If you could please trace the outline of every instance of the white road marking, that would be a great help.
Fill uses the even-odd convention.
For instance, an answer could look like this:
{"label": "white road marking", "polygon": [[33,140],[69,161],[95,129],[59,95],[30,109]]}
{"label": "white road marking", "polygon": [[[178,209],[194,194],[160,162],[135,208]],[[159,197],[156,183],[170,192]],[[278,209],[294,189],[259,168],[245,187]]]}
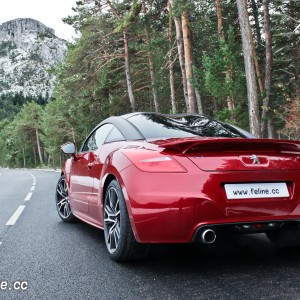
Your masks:
{"label": "white road marking", "polygon": [[36,178],[32,173],[28,172],[32,177],[35,182]]}
{"label": "white road marking", "polygon": [[[24,205],[20,205],[17,209],[13,214],[9,220],[7,221],[6,226],[11,226],[15,225],[15,224],[22,213],[26,206]],[[28,173],[32,176],[33,180],[33,183],[30,190],[32,191],[30,192],[29,192],[24,200],[24,201],[28,201],[31,199],[34,189],[35,191],[36,183],[36,177],[32,174],[29,171]],[[2,240],[0,243],[0,247],[2,244]],[[2,175],[0,172],[0,176]]]}
{"label": "white road marking", "polygon": [[16,222],[20,216],[23,211],[25,207],[25,205],[20,205],[13,215],[11,217],[6,224],[6,226],[11,226],[15,225]]}
{"label": "white road marking", "polygon": [[30,200],[32,196],[32,192],[29,192],[24,200],[25,201],[29,201]]}
{"label": "white road marking", "polygon": [[33,185],[36,185],[36,177],[30,172],[26,172],[30,174],[33,179]]}

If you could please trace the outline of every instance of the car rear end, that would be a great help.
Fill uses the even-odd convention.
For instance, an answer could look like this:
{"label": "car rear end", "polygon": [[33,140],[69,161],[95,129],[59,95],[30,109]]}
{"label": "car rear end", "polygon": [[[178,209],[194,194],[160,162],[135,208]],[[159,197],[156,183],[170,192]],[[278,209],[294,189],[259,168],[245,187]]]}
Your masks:
{"label": "car rear end", "polygon": [[200,241],[206,243],[211,243],[215,241],[218,235],[226,231],[234,233],[271,232],[282,228],[288,224],[297,224],[300,219],[300,188],[299,184],[300,172],[300,142],[258,139],[228,138],[188,138],[186,139],[170,139],[153,141],[154,148],[141,147],[137,150],[130,149],[124,150],[124,154],[133,162],[132,166],[122,171],[122,176],[125,181],[127,199],[130,203],[130,213],[137,240],[141,242],[159,243]]}

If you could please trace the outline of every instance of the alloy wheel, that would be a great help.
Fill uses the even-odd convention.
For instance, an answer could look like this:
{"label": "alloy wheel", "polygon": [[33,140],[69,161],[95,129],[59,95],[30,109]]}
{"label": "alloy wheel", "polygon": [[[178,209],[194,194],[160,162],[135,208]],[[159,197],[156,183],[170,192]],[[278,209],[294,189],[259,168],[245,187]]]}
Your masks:
{"label": "alloy wheel", "polygon": [[117,191],[114,187],[110,187],[106,195],[105,205],[104,212],[104,225],[105,237],[108,250],[110,253],[114,253],[118,246],[120,239],[120,202]]}
{"label": "alloy wheel", "polygon": [[57,197],[56,196],[57,201],[56,206],[57,204],[57,210],[60,216],[64,219],[68,218],[71,214],[72,213],[71,210],[69,202],[69,198],[67,184],[65,178],[61,178],[57,185],[56,191]]}

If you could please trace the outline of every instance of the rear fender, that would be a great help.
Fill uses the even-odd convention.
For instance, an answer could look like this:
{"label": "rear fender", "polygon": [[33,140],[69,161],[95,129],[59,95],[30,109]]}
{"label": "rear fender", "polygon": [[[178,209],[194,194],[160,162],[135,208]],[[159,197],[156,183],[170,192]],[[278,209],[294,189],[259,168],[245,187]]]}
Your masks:
{"label": "rear fender", "polygon": [[100,184],[101,184],[99,196],[99,200],[102,218],[101,223],[103,224],[104,201],[105,193],[106,189],[109,184],[109,182],[115,178],[119,183],[121,187],[124,197],[129,217],[133,231],[134,235],[136,231],[135,226],[133,220],[131,207],[129,199],[121,172],[133,163],[120,151],[115,151],[108,156],[103,167],[101,177],[102,179]]}

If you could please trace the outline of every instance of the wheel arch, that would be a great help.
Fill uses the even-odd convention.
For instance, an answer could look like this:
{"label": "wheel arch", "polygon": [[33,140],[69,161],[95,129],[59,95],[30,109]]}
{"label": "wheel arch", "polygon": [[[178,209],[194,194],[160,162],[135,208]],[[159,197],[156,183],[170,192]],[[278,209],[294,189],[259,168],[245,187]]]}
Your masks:
{"label": "wheel arch", "polygon": [[117,180],[116,176],[112,174],[108,174],[105,179],[105,181],[103,187],[103,197],[102,201],[104,204],[104,200],[106,193],[108,187],[111,182],[116,179]]}
{"label": "wheel arch", "polygon": [[[133,163],[118,149],[110,153],[106,158],[100,177],[101,184],[100,199],[102,205],[104,208],[104,201],[107,189],[109,185],[112,180],[117,180],[121,187],[124,194],[125,186],[124,182],[121,175],[122,170],[126,168]],[[125,199],[127,203],[126,195],[124,195]],[[126,202],[127,210],[128,206]]]}
{"label": "wheel arch", "polygon": [[136,229],[135,222],[133,217],[131,208],[130,204],[130,200],[127,193],[125,185],[120,174],[117,175],[113,173],[108,173],[105,178],[103,185],[102,192],[102,197],[101,202],[102,200],[102,204],[103,216],[104,214],[104,204],[106,192],[109,185],[113,180],[117,180],[120,186],[123,193],[124,198],[131,226],[134,235],[136,240],[139,241],[139,240]]}

